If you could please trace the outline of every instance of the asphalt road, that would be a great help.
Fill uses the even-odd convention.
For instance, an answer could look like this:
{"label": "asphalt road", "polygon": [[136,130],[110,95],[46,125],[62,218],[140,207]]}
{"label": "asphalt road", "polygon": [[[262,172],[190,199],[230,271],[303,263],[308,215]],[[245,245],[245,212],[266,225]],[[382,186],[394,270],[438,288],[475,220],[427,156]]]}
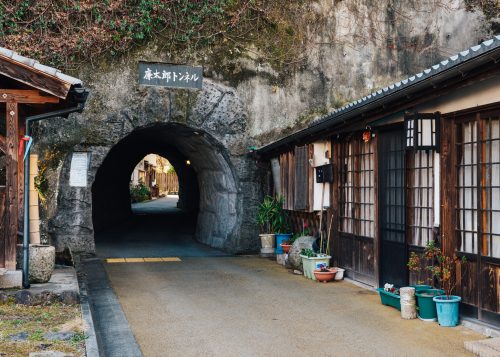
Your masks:
{"label": "asphalt road", "polygon": [[455,356],[468,355],[463,346],[463,341],[484,338],[462,327],[443,328],[434,323],[401,319],[399,311],[381,305],[378,297],[375,293],[347,282],[321,284],[293,274],[272,261],[255,257],[200,257],[194,258],[183,258],[181,262],[157,263],[107,264],[106,271],[144,356]]}
{"label": "asphalt road", "polygon": [[[120,263],[104,264],[111,285],[119,300],[111,296],[97,265],[89,265],[89,276],[105,285],[93,289],[104,327],[102,340],[115,341],[110,317],[119,316],[116,324],[124,328],[119,335],[133,347],[135,341],[127,335],[128,323],[144,356],[420,356],[455,356],[468,355],[463,346],[465,341],[484,337],[462,327],[443,328],[434,323],[401,319],[398,310],[381,305],[377,293],[346,282],[321,284],[293,274],[273,261],[257,257],[229,256],[200,244],[193,240],[194,223],[175,210],[169,214],[158,212],[154,215],[138,215],[135,221],[100,240],[97,245],[100,257],[180,257],[178,262]],[[140,208],[154,214],[153,205],[159,206],[160,201],[142,204]],[[118,352],[117,356],[134,356],[138,354]],[[127,321],[120,317],[122,308]]]}

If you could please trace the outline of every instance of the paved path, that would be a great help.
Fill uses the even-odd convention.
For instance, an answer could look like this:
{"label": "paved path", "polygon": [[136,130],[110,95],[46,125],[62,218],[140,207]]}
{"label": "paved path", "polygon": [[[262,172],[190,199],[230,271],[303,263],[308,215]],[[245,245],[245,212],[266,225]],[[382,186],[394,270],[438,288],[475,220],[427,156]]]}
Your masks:
{"label": "paved path", "polygon": [[406,321],[401,319],[397,310],[381,305],[376,294],[347,282],[320,284],[292,274],[272,261],[255,257],[193,257],[170,263],[136,263],[106,264],[106,270],[144,356],[459,356],[468,354],[463,347],[466,340],[479,339],[483,337],[465,328],[441,328],[435,323],[428,323],[417,320]]}
{"label": "paved path", "polygon": [[96,248],[98,256],[104,258],[165,257],[190,256],[194,257],[215,256],[227,256],[226,253],[210,248],[198,242],[193,238],[196,226],[196,218],[187,214],[176,208],[177,199],[175,195],[142,203],[135,203],[132,207],[135,217],[107,232],[96,234]]}
{"label": "paved path", "polygon": [[[128,322],[144,356],[420,356],[465,356],[464,341],[482,339],[480,335],[464,328],[441,328],[435,323],[402,320],[398,311],[381,305],[375,293],[346,282],[330,284],[320,284],[292,274],[271,260],[254,257],[232,257],[198,243],[193,238],[195,222],[174,207],[170,207],[168,214],[156,211],[161,203],[153,201],[135,207],[137,216],[127,224],[98,237],[97,248],[100,257],[181,257],[181,262],[104,264],[113,290],[108,287],[100,265],[88,265],[90,276],[94,275],[94,291],[100,303],[96,304],[101,321],[101,340],[124,345],[131,341],[132,351],[118,350],[120,356],[135,356],[134,342],[128,329]],[[106,326],[121,326],[116,331]]]}
{"label": "paved path", "polygon": [[136,214],[178,214],[183,212],[177,208],[178,196],[176,195],[168,195],[168,196],[161,198],[144,202],[136,203],[131,204],[132,211]]}

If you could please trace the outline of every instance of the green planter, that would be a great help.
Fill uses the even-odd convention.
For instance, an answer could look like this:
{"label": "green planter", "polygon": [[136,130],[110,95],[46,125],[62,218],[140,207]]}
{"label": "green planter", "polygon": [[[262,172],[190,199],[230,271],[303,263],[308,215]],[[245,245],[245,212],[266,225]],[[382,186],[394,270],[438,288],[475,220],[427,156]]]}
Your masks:
{"label": "green planter", "polygon": [[400,295],[385,291],[384,288],[378,288],[377,290],[379,293],[381,299],[381,303],[384,305],[391,306],[399,310],[401,310],[400,297]]}
{"label": "green planter", "polygon": [[428,289],[422,290],[417,292],[416,294],[418,309],[418,316],[420,320],[427,321],[436,321],[437,317],[436,304],[432,299],[436,296],[440,296],[444,294],[444,291],[439,289]]}
{"label": "green planter", "polygon": [[314,271],[315,269],[319,269],[322,267],[329,267],[329,263],[331,258],[331,256],[314,257],[308,257],[304,255],[301,254],[300,257],[302,258],[303,272],[304,276],[310,279],[315,280],[317,279],[314,275]]}
{"label": "green planter", "polygon": [[426,290],[433,289],[433,287],[429,285],[420,285],[416,284],[418,285],[411,285],[409,286],[415,288],[415,292],[417,293],[423,290]]}

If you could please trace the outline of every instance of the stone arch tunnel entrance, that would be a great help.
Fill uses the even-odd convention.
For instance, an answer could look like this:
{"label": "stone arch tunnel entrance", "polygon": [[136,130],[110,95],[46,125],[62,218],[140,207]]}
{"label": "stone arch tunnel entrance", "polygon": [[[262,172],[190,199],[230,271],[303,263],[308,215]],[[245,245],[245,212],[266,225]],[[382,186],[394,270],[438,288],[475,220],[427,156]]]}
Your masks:
{"label": "stone arch tunnel entrance", "polygon": [[[175,235],[175,239],[189,239],[194,235],[198,241],[212,247],[230,250],[231,239],[237,224],[237,210],[238,192],[234,173],[224,148],[215,139],[205,132],[181,124],[168,123],[148,125],[135,130],[116,144],[109,152],[98,169],[92,187],[92,216],[97,252],[102,245],[105,255],[112,256],[106,249],[111,240],[114,246],[118,243],[125,246],[130,239],[131,249],[141,249],[141,240],[131,239],[126,232],[135,232],[136,236],[142,232],[146,235],[155,235],[156,240],[169,239],[169,231]],[[152,153],[159,155],[170,161],[176,171],[179,182],[179,211],[166,214],[145,217],[134,215],[130,203],[130,178],[136,164],[146,155]],[[149,241],[145,244],[155,244],[162,243]]]}

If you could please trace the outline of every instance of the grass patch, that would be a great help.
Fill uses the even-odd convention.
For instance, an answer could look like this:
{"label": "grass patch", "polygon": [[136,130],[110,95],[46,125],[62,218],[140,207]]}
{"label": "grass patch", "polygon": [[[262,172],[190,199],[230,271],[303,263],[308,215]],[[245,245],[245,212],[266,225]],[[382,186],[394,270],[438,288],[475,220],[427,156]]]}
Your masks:
{"label": "grass patch", "polygon": [[[79,306],[68,306],[60,304],[56,304],[45,306],[31,306],[17,305],[12,302],[4,305],[0,305],[0,356],[28,356],[30,352],[34,352],[48,350],[53,350],[68,353],[72,353],[76,356],[84,356],[85,352],[84,346],[86,338],[80,312]],[[66,340],[50,340],[46,339],[45,334],[50,332],[58,332],[73,333],[72,337]],[[24,334],[26,339],[18,341],[13,341],[10,336]]]}

